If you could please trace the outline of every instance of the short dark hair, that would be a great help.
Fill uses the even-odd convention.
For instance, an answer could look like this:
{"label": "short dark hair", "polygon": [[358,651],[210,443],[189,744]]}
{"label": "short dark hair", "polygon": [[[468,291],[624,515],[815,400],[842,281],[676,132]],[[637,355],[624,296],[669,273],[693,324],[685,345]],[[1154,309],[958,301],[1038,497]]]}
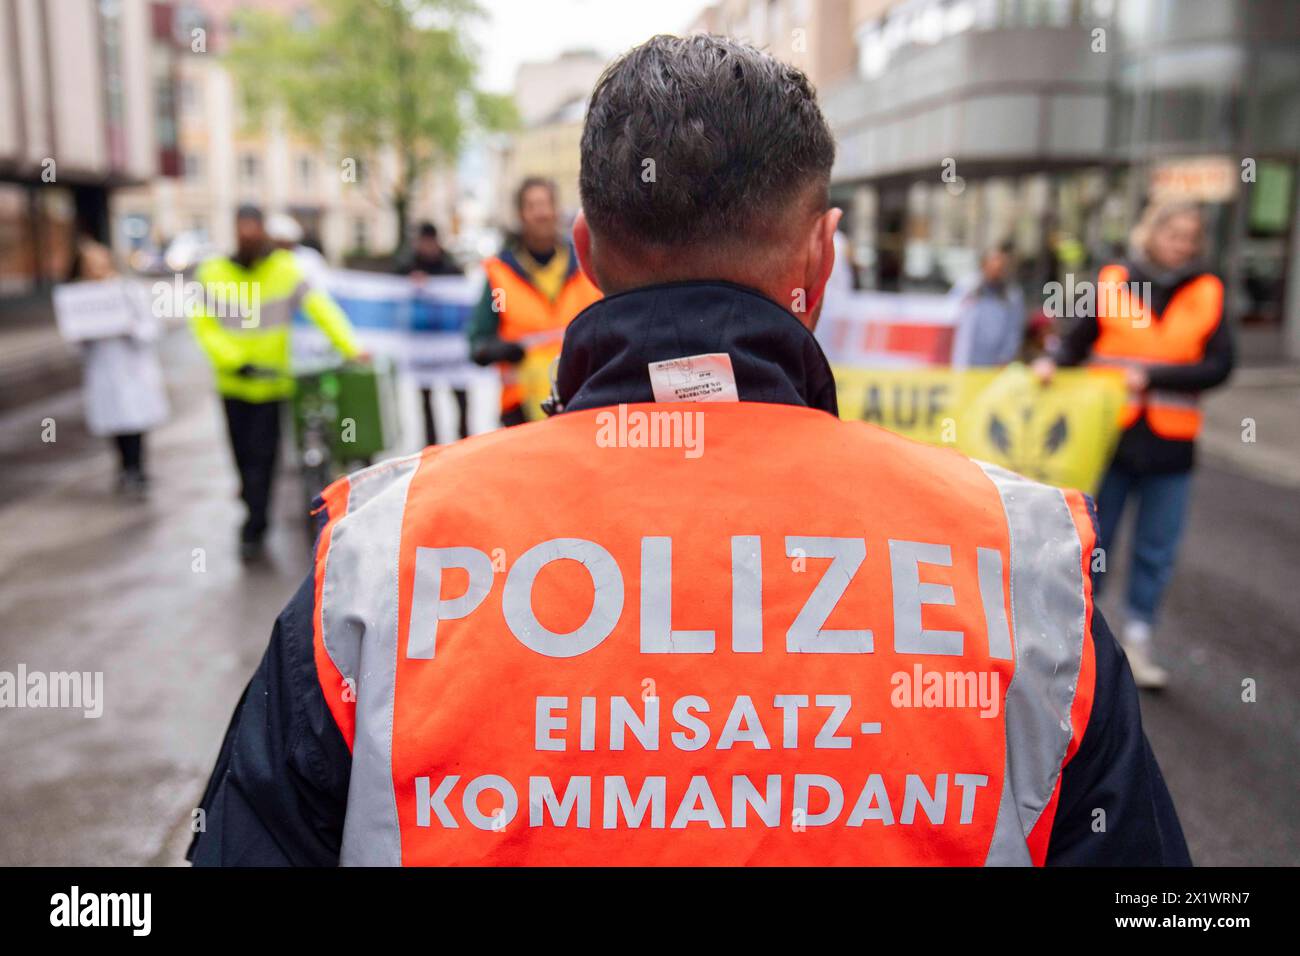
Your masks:
{"label": "short dark hair", "polygon": [[422,238],[432,238],[437,239],[439,234],[436,225],[428,221],[424,221],[419,224],[417,232],[418,236]]}
{"label": "short dark hair", "polygon": [[826,209],[835,146],[810,82],[802,72],[752,47],[724,37],[705,35],[679,37],[660,35],[629,51],[603,72],[591,97],[582,134],[580,187],[584,213],[594,232],[626,244],[680,247],[703,241],[725,242],[763,238],[801,198]]}
{"label": "short dark hair", "polygon": [[263,213],[260,207],[251,203],[245,203],[238,206],[236,213],[236,220],[253,220],[260,223],[263,222]]}
{"label": "short dark hair", "polygon": [[557,199],[557,188],[555,182],[548,178],[540,176],[528,176],[521,183],[516,192],[515,199],[515,206],[517,211],[522,211],[525,197],[529,190],[538,187],[547,189],[553,202]]}

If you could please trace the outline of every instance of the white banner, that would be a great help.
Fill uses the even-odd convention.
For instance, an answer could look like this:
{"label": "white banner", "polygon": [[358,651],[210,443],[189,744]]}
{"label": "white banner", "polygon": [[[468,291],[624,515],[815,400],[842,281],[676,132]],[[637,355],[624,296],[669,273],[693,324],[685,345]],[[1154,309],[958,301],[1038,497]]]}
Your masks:
{"label": "white banner", "polygon": [[953,296],[939,294],[897,293],[866,291],[829,291],[817,330],[817,337],[832,364],[876,368],[908,368],[950,365],[953,360],[953,347],[960,304]]}
{"label": "white banner", "polygon": [[143,282],[126,277],[97,281],[82,281],[56,285],[53,291],[53,305],[60,335],[69,343],[125,336],[150,338],[156,331],[148,292]]}
{"label": "white banner", "polygon": [[[481,271],[467,276],[436,276],[417,282],[405,276],[347,270],[331,270],[325,273],[326,288],[344,310],[365,347],[376,355],[391,357],[403,375],[422,387],[446,385],[464,389],[476,382],[495,379],[495,370],[482,368],[469,361],[466,333],[469,318],[481,295],[484,282]],[[301,314],[295,320],[293,349],[295,366],[308,367],[330,359],[333,350],[323,332]]]}

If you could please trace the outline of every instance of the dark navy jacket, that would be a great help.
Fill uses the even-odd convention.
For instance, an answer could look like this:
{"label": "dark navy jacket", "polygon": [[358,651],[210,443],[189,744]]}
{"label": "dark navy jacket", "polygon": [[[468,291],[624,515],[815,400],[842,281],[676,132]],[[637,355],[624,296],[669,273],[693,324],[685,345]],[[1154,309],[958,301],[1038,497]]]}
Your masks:
{"label": "dark navy jacket", "polygon": [[[202,802],[207,830],[197,836],[188,856],[197,865],[337,865],[349,784],[350,753],[330,713],[318,682],[313,652],[314,585],[310,576],[276,621],[268,650],[237,706]],[[611,296],[584,311],[568,330],[556,382],[558,404],[568,410],[653,401],[646,363],[684,355],[726,352],[731,355],[741,400],[804,405],[835,413],[835,387],[828,364],[813,336],[793,315],[753,291],[720,283],[680,283]],[[1171,799],[1142,728],[1137,691],[1124,656],[1098,610],[1093,617],[1096,675],[1092,712],[1079,749],[1062,774],[1059,800],[1047,855],[1048,865],[1190,865],[1189,855]],[[1103,833],[1092,830],[1098,808],[1105,811]]]}

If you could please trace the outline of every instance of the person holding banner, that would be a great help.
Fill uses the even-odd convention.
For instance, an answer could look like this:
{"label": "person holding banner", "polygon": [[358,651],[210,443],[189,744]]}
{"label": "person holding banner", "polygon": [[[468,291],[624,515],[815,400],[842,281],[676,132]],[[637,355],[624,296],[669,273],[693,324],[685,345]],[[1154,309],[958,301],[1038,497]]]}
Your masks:
{"label": "person holding banner", "polygon": [[566,327],[583,309],[600,298],[600,292],[584,275],[570,246],[559,239],[555,184],[545,178],[525,178],[515,197],[520,224],[520,235],[509,242],[499,255],[484,262],[487,278],[482,297],[472,316],[468,332],[471,358],[480,365],[496,364],[502,376],[501,421],[506,426],[520,424],[529,419],[526,391],[537,391],[537,382],[528,390],[523,379],[530,372],[535,379],[549,375],[549,366],[558,355]]}
{"label": "person holding banner", "polygon": [[190,319],[194,334],[214,367],[218,392],[223,400],[231,445],[241,482],[241,496],[248,513],[240,532],[240,556],[247,562],[262,555],[280,440],[280,424],[284,402],[294,394],[294,380],[291,373],[290,328],[294,313],[300,309],[325,333],[337,351],[347,359],[366,359],[346,315],[325,290],[311,283],[291,250],[276,248],[268,237],[259,208],[245,205],[236,214],[237,250],[233,256],[209,259],[201,265],[195,277],[203,287],[202,301],[191,304]]}
{"label": "person holding banner", "polygon": [[1056,367],[1085,364],[1122,370],[1130,395],[1121,415],[1122,436],[1097,497],[1101,548],[1109,554],[1128,501],[1137,501],[1122,639],[1138,686],[1155,689],[1166,686],[1169,674],[1151,658],[1151,636],[1172,572],[1185,523],[1195,456],[1195,442],[1201,426],[1200,394],[1227,381],[1235,361],[1231,328],[1224,318],[1224,284],[1202,264],[1203,222],[1195,204],[1154,202],[1148,207],[1131,236],[1129,261],[1105,266],[1098,276],[1095,313],[1081,317],[1066,333],[1052,355],[1038,360],[1034,367],[1041,380],[1050,380]]}
{"label": "person holding banner", "polygon": [[[399,261],[395,271],[400,274],[409,276],[418,291],[427,277],[434,276],[462,275],[463,271],[441,245],[437,229],[433,222],[420,223],[412,253]],[[426,445],[439,445],[436,421],[433,405],[434,391],[430,385],[420,388],[422,414],[424,419]],[[468,406],[468,391],[463,387],[453,387],[451,391],[457,409],[458,421],[456,428],[460,438],[468,437],[469,431]]]}
{"label": "person holding banner", "polygon": [[[123,285],[118,302],[125,302],[129,332],[82,339],[84,367],[83,381],[87,427],[94,435],[112,438],[119,457],[118,493],[138,501],[146,497],[149,481],[144,467],[146,431],[164,422],[169,412],[164,380],[155,345],[159,329],[146,297]],[[118,278],[109,249],[91,238],[79,240],[71,275],[73,283],[104,283]]]}

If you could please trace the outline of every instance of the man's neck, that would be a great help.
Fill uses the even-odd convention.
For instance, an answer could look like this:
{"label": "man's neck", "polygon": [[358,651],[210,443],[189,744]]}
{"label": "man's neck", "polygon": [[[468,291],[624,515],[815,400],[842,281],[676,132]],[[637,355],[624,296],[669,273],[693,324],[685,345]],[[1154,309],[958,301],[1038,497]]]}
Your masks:
{"label": "man's neck", "polygon": [[263,244],[237,248],[232,260],[247,270],[261,260],[267,257],[273,249],[269,244]]}
{"label": "man's neck", "polygon": [[531,241],[525,239],[521,243],[524,251],[538,261],[543,263],[551,258],[555,253],[559,244],[553,239],[546,241]]}

